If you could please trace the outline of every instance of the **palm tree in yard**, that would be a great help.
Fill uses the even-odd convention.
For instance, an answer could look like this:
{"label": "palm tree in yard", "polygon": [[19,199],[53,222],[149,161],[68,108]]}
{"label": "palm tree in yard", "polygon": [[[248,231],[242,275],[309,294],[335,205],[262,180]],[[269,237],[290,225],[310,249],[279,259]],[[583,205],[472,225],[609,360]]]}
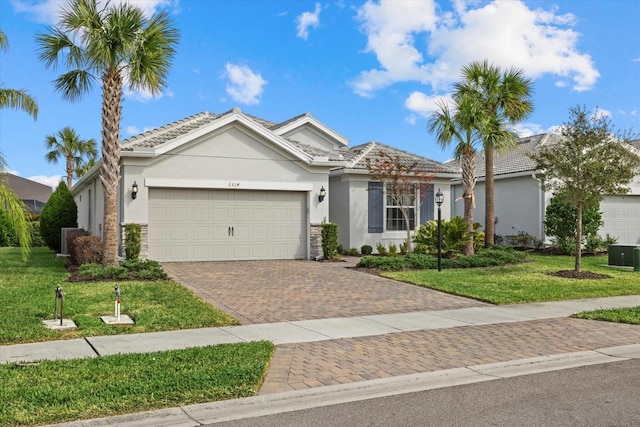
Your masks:
{"label": "palm tree in yard", "polygon": [[84,93],[90,91],[93,81],[100,80],[102,88],[102,152],[101,179],[104,191],[103,260],[104,265],[116,265],[118,261],[117,194],[119,178],[120,147],[119,140],[123,91],[125,83],[134,90],[147,90],[156,96],[163,88],[180,35],[166,12],[155,13],[152,17],[146,17],[141,9],[124,2],[117,5],[107,4],[99,9],[97,0],[72,0],[64,7],[58,25],[37,36],[40,58],[48,68],[55,68],[60,59],[70,69],[55,80],[55,87],[66,100],[78,101]]}
{"label": "palm tree in yard", "polygon": [[[481,105],[474,97],[462,95],[453,98],[451,107],[444,101],[438,102],[438,110],[432,113],[429,119],[429,132],[435,133],[437,142],[444,148],[452,143],[456,143],[454,151],[455,158],[461,162],[464,209],[464,217],[467,224],[467,231],[473,232],[474,187],[476,182],[474,157],[477,151],[477,146],[482,143],[482,135],[480,131],[485,129],[488,125]],[[473,240],[473,234],[462,249],[464,255],[470,255],[474,253]]]}
{"label": "palm tree in yard", "polygon": [[[11,225],[15,231],[21,248],[23,259],[27,260],[30,250],[31,236],[27,219],[27,208],[24,203],[17,194],[10,189],[6,184],[4,176],[0,176],[0,206],[4,210]],[[32,116],[36,120],[38,113],[38,106],[35,100],[24,90],[20,90],[0,87],[0,109],[8,108],[21,110]],[[0,29],[0,50],[7,50],[8,46],[8,41],[4,32]],[[0,172],[6,172],[7,166],[4,158],[0,151]]]}
{"label": "palm tree in yard", "polygon": [[80,138],[76,131],[70,127],[65,127],[56,134],[51,134],[46,136],[45,141],[46,146],[49,151],[46,153],[45,158],[49,163],[57,163],[60,158],[64,158],[67,181],[67,187],[71,188],[73,179],[75,175],[76,170],[81,169],[85,163],[85,158],[89,161],[97,156],[96,142],[92,139],[85,140]]}
{"label": "palm tree in yard", "polygon": [[533,104],[531,100],[532,86],[531,80],[525,78],[523,71],[513,67],[508,70],[502,70],[486,61],[470,63],[462,69],[462,75],[463,81],[454,85],[454,94],[468,94],[474,97],[482,104],[482,108],[485,112],[496,124],[500,124],[504,131],[497,133],[494,126],[483,137],[483,145],[485,157],[485,247],[493,246],[495,233],[494,220],[494,175],[493,171],[494,163],[494,152],[506,149],[514,145],[517,137],[515,133],[508,130],[507,127],[515,124],[528,117],[533,112]]}
{"label": "palm tree in yard", "polygon": [[[8,108],[21,110],[32,116],[35,119],[37,119],[38,111],[38,106],[35,100],[29,95],[27,91],[23,90],[0,87],[0,108]],[[8,40],[4,32],[0,29],[0,50],[6,51],[8,48]]]}

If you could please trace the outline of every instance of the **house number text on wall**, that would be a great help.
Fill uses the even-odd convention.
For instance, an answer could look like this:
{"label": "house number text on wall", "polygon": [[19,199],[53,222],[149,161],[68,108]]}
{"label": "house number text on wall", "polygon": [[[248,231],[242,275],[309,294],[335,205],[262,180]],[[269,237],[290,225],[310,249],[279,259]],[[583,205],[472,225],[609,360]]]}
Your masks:
{"label": "house number text on wall", "polygon": [[240,185],[240,183],[238,182],[229,182],[228,187],[233,188],[238,188]]}

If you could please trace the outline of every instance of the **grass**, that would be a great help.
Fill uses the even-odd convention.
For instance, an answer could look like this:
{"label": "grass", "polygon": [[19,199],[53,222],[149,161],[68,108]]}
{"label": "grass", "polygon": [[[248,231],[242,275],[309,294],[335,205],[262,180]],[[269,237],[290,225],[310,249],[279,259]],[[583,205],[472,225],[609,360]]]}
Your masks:
{"label": "grass", "polygon": [[[203,301],[192,292],[171,280],[153,281],[134,281],[118,282],[121,289],[121,314],[129,315],[136,323],[131,328],[104,324],[99,317],[105,315],[113,315],[115,295],[114,288],[116,281],[66,283],[67,275],[63,259],[56,259],[52,251],[45,248],[33,248],[30,259],[26,263],[21,260],[19,248],[0,248],[0,290],[2,304],[0,320],[0,345],[43,341],[91,336],[149,332],[190,328],[212,327],[237,324],[237,320]],[[61,285],[66,295],[64,302],[64,318],[72,319],[78,327],[77,331],[62,333],[42,327],[42,320],[53,318],[55,299],[54,291],[57,285]]]}
{"label": "grass", "polygon": [[632,308],[605,309],[579,313],[572,316],[578,318],[603,321],[632,324],[640,324],[640,307],[634,307]]}
{"label": "grass", "polygon": [[507,304],[562,300],[640,294],[640,274],[631,271],[606,267],[607,257],[583,257],[581,269],[612,276],[612,279],[596,280],[580,280],[555,277],[546,274],[562,270],[573,270],[574,257],[565,256],[530,255],[531,262],[492,268],[446,269],[439,272],[432,270],[418,270],[395,272],[385,272],[382,276],[458,295],[468,297],[495,304]]}
{"label": "grass", "polygon": [[255,394],[263,378],[274,347],[270,342],[261,342],[222,345],[184,350],[130,355],[121,355],[63,361],[42,361],[38,363],[21,365],[11,364],[0,365],[0,426],[37,425],[108,416],[177,406],[251,396]]}

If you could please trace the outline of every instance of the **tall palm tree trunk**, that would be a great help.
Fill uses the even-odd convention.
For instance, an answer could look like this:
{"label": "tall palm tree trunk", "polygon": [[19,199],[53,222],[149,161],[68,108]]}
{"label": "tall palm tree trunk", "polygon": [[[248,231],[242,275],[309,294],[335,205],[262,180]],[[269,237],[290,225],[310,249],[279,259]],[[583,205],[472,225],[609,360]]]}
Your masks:
{"label": "tall palm tree trunk", "polygon": [[74,170],[74,160],[73,156],[71,156],[67,155],[66,160],[67,188],[71,189]]}
{"label": "tall palm tree trunk", "polygon": [[[466,148],[462,157],[462,179],[463,191],[464,213],[464,217],[467,224],[467,231],[470,233],[474,232],[473,223],[474,195],[475,179],[474,150]],[[461,252],[465,255],[472,255],[474,252],[474,241],[473,236],[472,233],[463,247]]]}
{"label": "tall palm tree trunk", "polygon": [[485,248],[489,248],[494,245],[495,223],[494,204],[495,206],[494,185],[494,175],[493,171],[494,167],[494,148],[488,144],[485,148]]}
{"label": "tall palm tree trunk", "polygon": [[120,158],[119,127],[122,105],[122,80],[117,70],[107,70],[103,77],[102,126],[102,158],[101,179],[104,191],[104,214],[103,237],[103,265],[108,266],[118,265],[118,239],[117,214],[117,194],[119,179],[119,162]]}

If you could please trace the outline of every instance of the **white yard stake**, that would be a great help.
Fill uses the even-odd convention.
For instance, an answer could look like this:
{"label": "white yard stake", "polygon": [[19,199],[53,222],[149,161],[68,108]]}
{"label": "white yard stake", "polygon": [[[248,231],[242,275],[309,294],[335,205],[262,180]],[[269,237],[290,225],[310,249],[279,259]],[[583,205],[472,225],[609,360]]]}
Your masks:
{"label": "white yard stake", "polygon": [[116,285],[115,288],[116,299],[115,304],[115,318],[116,316],[118,322],[121,320],[120,315],[120,289],[118,285]]}

